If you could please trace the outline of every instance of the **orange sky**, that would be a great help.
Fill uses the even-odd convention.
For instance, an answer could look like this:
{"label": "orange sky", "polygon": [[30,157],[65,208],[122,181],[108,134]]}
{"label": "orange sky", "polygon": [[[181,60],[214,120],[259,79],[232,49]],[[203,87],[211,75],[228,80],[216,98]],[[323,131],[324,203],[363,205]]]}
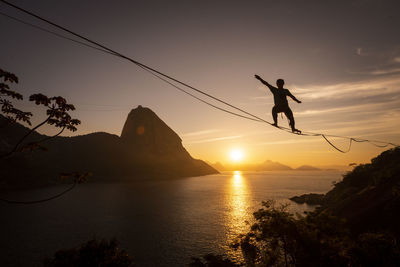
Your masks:
{"label": "orange sky", "polygon": [[[105,44],[112,48],[182,80],[271,122],[272,95],[267,88],[254,79],[254,74],[258,74],[273,85],[278,77],[286,80],[285,87],[304,103],[289,102],[296,120],[296,127],[302,130],[400,143],[400,36],[398,32],[400,21],[398,1],[307,1],[300,3],[296,1],[174,1],[122,1],[116,6],[107,1],[58,1],[56,5],[44,0],[36,1],[20,0],[18,4],[60,24]],[[62,95],[78,108],[73,114],[83,122],[76,134],[103,131],[119,135],[127,115],[132,108],[142,105],[150,108],[182,137],[184,146],[194,157],[210,161],[230,162],[229,154],[232,149],[241,149],[244,154],[243,162],[262,162],[268,159],[295,167],[303,164],[318,165],[344,165],[366,162],[384,150],[367,144],[353,144],[353,150],[345,155],[334,150],[320,137],[302,137],[283,132],[264,124],[230,116],[207,106],[179,92],[133,65],[118,58],[64,40],[0,16],[0,30],[8,34],[3,38],[0,56],[1,68],[19,75],[20,84],[14,88],[26,96],[40,92],[50,96]],[[36,118],[32,121],[37,122],[45,115],[30,103],[24,102],[20,108],[34,111]],[[38,22],[2,5],[0,11],[34,23]],[[348,146],[343,140],[331,139],[341,147]],[[287,120],[278,116],[279,124],[287,127]],[[53,130],[47,127],[40,130],[50,135]]]}

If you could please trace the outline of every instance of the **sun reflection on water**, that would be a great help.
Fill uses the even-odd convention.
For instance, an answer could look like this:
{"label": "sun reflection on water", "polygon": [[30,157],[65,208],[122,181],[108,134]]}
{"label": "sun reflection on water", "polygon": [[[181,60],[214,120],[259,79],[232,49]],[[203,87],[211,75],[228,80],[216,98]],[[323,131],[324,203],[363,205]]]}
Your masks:
{"label": "sun reflection on water", "polygon": [[227,254],[234,258],[240,259],[241,258],[239,250],[236,252],[229,248],[229,245],[232,244],[239,234],[245,233],[249,227],[246,221],[249,221],[251,216],[250,209],[250,191],[247,185],[246,177],[244,177],[241,171],[234,171],[232,176],[227,185],[227,192],[226,205],[227,209],[226,220],[226,227],[227,231],[226,242],[226,246]]}
{"label": "sun reflection on water", "polygon": [[240,187],[243,183],[243,179],[241,171],[234,171],[233,180],[233,185],[236,187]]}

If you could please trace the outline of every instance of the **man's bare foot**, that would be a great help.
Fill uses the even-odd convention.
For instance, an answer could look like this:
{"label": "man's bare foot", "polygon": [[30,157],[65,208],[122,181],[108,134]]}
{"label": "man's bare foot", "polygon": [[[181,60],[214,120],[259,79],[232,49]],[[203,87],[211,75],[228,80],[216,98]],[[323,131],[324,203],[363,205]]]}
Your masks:
{"label": "man's bare foot", "polygon": [[300,130],[294,128],[293,127],[292,132],[296,134],[301,134],[302,132]]}
{"label": "man's bare foot", "polygon": [[277,123],[270,124],[273,125],[271,126],[278,127]]}

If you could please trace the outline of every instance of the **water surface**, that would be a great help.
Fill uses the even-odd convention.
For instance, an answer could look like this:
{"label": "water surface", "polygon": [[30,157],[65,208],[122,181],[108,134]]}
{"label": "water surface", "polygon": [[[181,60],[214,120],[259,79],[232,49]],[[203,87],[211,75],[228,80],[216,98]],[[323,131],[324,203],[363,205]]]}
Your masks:
{"label": "water surface", "polygon": [[[246,232],[250,226],[245,221],[252,222],[252,213],[259,208],[262,200],[274,199],[281,203],[290,203],[291,212],[302,212],[314,208],[307,205],[299,205],[287,200],[291,196],[307,193],[326,193],[332,186],[332,182],[341,180],[341,173],[334,171],[280,171],[278,172],[257,172],[251,173],[231,172],[222,174],[163,181],[150,181],[125,184],[85,184],[77,186],[73,191],[59,199],[42,204],[30,205],[16,205],[0,204],[1,219],[0,223],[1,241],[0,266],[40,266],[42,258],[52,255],[58,249],[74,247],[94,237],[101,238],[109,238],[116,237],[120,242],[120,247],[127,250],[138,266],[181,266],[187,264],[192,256],[199,256],[209,253],[226,253],[234,257],[241,256],[228,247],[238,234]],[[12,193],[7,197],[21,200],[43,198],[63,190],[62,186]]]}

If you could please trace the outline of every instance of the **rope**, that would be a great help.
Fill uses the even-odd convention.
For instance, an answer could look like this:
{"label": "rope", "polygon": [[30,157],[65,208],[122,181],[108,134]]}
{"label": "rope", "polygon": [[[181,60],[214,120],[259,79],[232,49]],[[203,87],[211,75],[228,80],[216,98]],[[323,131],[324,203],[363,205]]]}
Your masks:
{"label": "rope", "polygon": [[13,16],[9,15],[6,14],[0,11],[0,15],[16,21],[26,25],[56,36],[62,38],[88,47],[94,49],[107,53],[112,54],[109,51],[96,47],[80,41],[60,34],[56,32],[52,31],[49,30],[34,24],[28,22],[17,18]]}
{"label": "rope", "polygon": [[0,198],[0,201],[4,202],[8,204],[36,204],[46,202],[60,197],[72,190],[76,186],[77,182],[78,181],[74,181],[74,182],[70,187],[58,194],[51,197],[50,197],[43,199],[31,201],[19,201],[11,200]]}
{"label": "rope", "polygon": [[261,122],[260,120],[256,119],[246,116],[233,112],[217,106],[202,99],[190,93],[178,86],[163,78],[157,74],[141,66],[140,67],[154,76],[165,82],[182,92],[204,103],[212,107],[227,113],[240,117],[250,120]]}
{"label": "rope", "polygon": [[350,138],[349,141],[349,145],[347,150],[344,150],[340,149],[336,146],[329,140],[327,139],[325,135],[322,134],[321,136],[325,139],[327,143],[331,145],[332,147],[340,152],[345,153],[349,152],[351,150],[351,146],[352,144],[353,138]]}
{"label": "rope", "polygon": [[[34,26],[29,23],[17,19],[16,20],[60,37],[98,50],[105,53],[122,58],[131,62],[150,73],[154,76],[179,90],[184,93],[210,106],[227,113],[236,116],[259,122],[261,122],[273,125],[272,123],[231,104],[205,92],[197,88],[170,76],[144,64],[124,55],[90,39],[68,29],[31,12],[15,5],[4,0],[0,0],[1,2],[49,24],[68,33],[73,35],[90,43],[96,46],[90,45],[62,35],[60,34],[49,31],[38,26]],[[323,134],[319,133],[307,132],[297,133],[299,132],[292,132],[288,127],[275,126],[279,129],[294,134],[305,136],[321,136],[328,144],[341,153],[348,153],[351,149],[352,141],[359,142],[367,142],[377,147],[386,147],[390,145],[397,147],[400,145],[388,142],[364,139],[356,139],[351,137]],[[247,115],[245,116],[225,109],[212,104],[190,93],[178,86],[172,83],[171,81],[175,82],[216,101]],[[349,145],[347,150],[343,150],[334,145],[327,137],[349,139]],[[8,15],[5,16],[15,19]]]}
{"label": "rope", "polygon": [[[6,14],[0,11],[0,15],[2,15],[8,18],[12,19],[16,21],[35,28],[42,31],[49,33],[61,38],[80,44],[100,51],[106,53],[116,56],[120,56],[119,55],[103,49],[90,45],[87,44],[60,34],[53,31],[48,30],[44,28],[17,18]],[[217,109],[228,113],[237,116],[251,120],[255,121],[259,121],[260,120],[252,118],[233,112],[227,110],[214,105],[188,92],[180,87],[179,87],[165,79],[148,69],[140,65],[137,65],[140,67],[144,70],[148,72],[159,79],[169,84],[184,93],[210,106]]]}
{"label": "rope", "polygon": [[185,83],[170,76],[159,71],[144,64],[126,56],[103,45],[90,39],[72,31],[64,27],[50,21],[29,11],[15,5],[4,0],[0,0],[2,2],[29,15],[34,17],[51,25],[55,27],[71,34],[103,49],[108,51],[107,53],[120,57],[129,61],[143,68],[145,68],[166,78],[189,88],[197,92],[217,101],[241,112],[271,125],[271,123],[262,119],[231,104],[224,101],[190,85]]}

